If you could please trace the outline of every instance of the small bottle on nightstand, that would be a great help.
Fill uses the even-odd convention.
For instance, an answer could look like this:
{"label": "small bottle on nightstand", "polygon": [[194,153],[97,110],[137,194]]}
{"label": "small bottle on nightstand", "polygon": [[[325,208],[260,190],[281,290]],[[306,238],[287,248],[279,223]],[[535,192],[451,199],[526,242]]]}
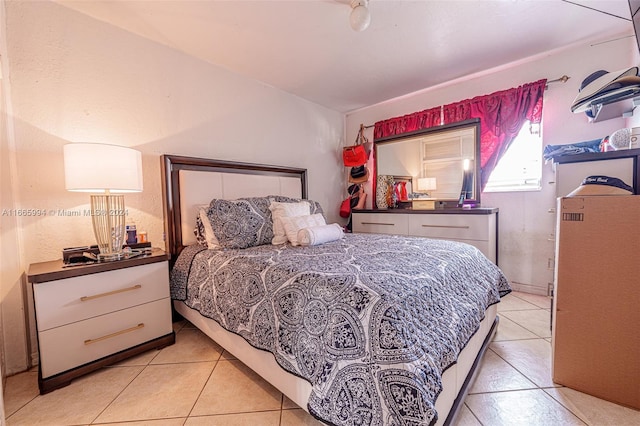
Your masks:
{"label": "small bottle on nightstand", "polygon": [[130,245],[132,244],[136,244],[137,242],[137,235],[136,226],[134,222],[130,223],[132,224],[126,225],[126,229],[127,237],[126,243]]}

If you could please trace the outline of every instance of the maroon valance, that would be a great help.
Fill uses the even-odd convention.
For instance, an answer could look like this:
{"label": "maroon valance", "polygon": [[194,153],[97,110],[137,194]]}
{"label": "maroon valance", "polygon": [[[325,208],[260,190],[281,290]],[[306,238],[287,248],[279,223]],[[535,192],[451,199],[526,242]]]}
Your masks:
{"label": "maroon valance", "polygon": [[397,135],[423,129],[439,125],[442,123],[441,118],[441,106],[410,114],[401,117],[397,117],[381,121],[375,123],[374,132],[374,140],[389,136]]}
{"label": "maroon valance", "polygon": [[481,133],[480,137],[481,165],[481,189],[483,190],[493,170],[500,159],[517,135],[525,121],[529,120],[533,125],[541,122],[542,114],[543,96],[546,84],[546,78],[532,83],[525,84],[516,88],[509,89],[414,113],[377,122],[374,129],[374,140],[428,128],[443,124],[449,124],[475,118],[480,118]]}

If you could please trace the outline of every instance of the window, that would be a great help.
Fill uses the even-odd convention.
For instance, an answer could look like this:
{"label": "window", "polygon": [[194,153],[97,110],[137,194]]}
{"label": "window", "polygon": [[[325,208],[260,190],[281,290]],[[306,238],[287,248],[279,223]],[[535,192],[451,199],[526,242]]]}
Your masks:
{"label": "window", "polygon": [[443,133],[442,135],[435,135],[422,141],[421,147],[422,161],[422,177],[428,177],[436,179],[436,188],[431,194],[440,198],[456,199],[460,196],[461,184],[461,178],[464,160],[473,159],[475,155],[475,133],[472,128],[460,131]]}
{"label": "window", "polygon": [[493,171],[484,190],[486,192],[527,191],[540,190],[542,173],[542,141],[540,125],[532,125],[527,121],[522,127],[519,133]]}

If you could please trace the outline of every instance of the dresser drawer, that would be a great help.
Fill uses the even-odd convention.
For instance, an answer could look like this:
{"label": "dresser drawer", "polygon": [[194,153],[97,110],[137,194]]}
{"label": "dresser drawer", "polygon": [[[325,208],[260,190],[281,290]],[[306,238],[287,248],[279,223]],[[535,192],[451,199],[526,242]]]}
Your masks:
{"label": "dresser drawer", "polygon": [[51,376],[132,347],[172,332],[170,299],[166,298],[152,302],[78,322],[44,331],[38,334],[40,354],[40,366],[43,378]]}
{"label": "dresser drawer", "polygon": [[[409,221],[409,235],[455,240],[475,240],[486,241],[490,239],[490,235],[495,235],[495,215],[468,215],[446,214],[441,215],[431,214],[423,215],[411,215]],[[490,227],[490,221],[494,223]]]}
{"label": "dresser drawer", "polygon": [[58,327],[156,300],[169,297],[168,270],[167,262],[159,262],[135,267],[119,269],[105,272],[34,284],[34,300],[36,308],[37,327],[40,332],[53,328]]}
{"label": "dresser drawer", "polygon": [[352,226],[353,232],[390,234],[407,235],[409,230],[409,221],[408,214],[387,214],[365,213],[352,213]]}

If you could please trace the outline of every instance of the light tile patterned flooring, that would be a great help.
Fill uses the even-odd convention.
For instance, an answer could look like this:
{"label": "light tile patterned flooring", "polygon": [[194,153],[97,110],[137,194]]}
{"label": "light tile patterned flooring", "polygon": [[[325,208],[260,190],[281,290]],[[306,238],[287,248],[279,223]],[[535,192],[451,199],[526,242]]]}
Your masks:
{"label": "light tile patterned flooring", "polygon": [[[187,322],[173,324],[177,332],[176,344],[158,351],[154,350],[76,380],[71,385],[43,396],[38,395],[36,370],[8,377],[5,388],[5,413],[8,425],[65,425],[116,424],[160,426],[262,425],[315,425],[319,423]],[[523,293],[511,293],[497,306],[501,319],[497,334],[485,356],[475,382],[456,421],[457,425],[585,425],[604,426],[640,425],[640,412],[613,404],[551,383],[551,351],[549,323],[549,298]]]}

